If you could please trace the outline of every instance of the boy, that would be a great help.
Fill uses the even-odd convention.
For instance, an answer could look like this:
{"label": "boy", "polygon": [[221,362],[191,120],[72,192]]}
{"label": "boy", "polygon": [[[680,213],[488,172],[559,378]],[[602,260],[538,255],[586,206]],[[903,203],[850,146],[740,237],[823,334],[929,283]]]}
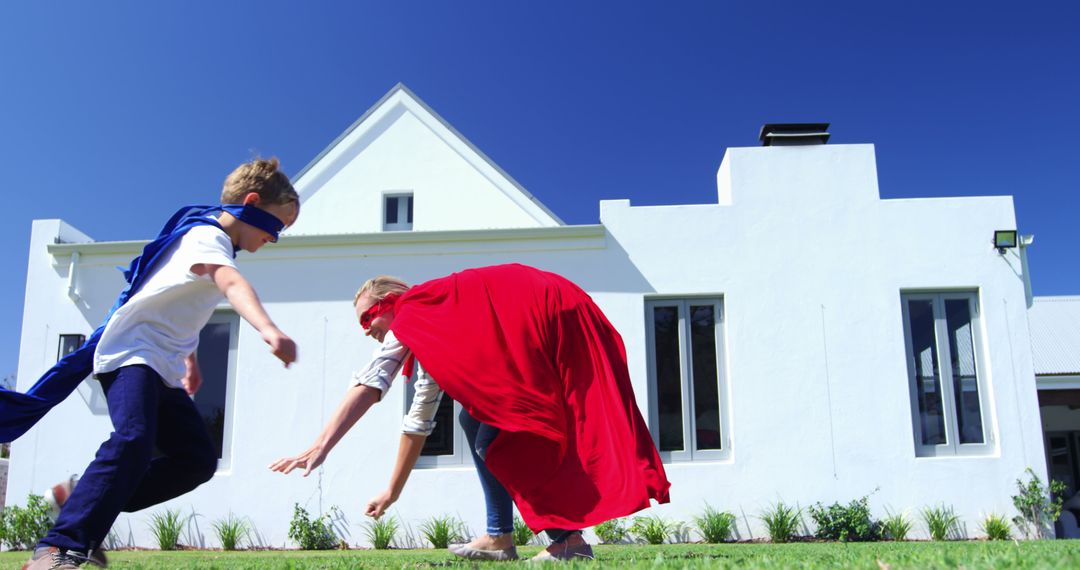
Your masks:
{"label": "boy", "polygon": [[[88,561],[104,567],[106,561],[99,548],[120,511],[133,512],[182,495],[212,478],[216,467],[216,451],[206,428],[190,397],[197,391],[202,381],[195,355],[199,334],[223,296],[262,336],[274,355],[287,366],[296,360],[296,344],[271,321],[251,286],[237,270],[233,259],[237,250],[255,252],[268,242],[277,240],[277,232],[295,222],[299,212],[299,197],[275,158],[244,163],[227,177],[221,198],[222,207],[180,211],[132,264],[128,277],[130,284],[105,322],[94,349],[91,341],[93,374],[102,382],[114,431],[99,449],[96,456],[62,505],[56,524],[42,540],[24,569],[70,569]],[[162,456],[151,458],[155,445]]]}

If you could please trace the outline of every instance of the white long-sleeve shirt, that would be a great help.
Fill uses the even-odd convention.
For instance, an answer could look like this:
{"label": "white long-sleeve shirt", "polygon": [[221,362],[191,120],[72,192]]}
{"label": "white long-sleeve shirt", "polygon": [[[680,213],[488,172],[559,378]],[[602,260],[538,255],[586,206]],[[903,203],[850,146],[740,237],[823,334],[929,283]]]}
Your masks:
{"label": "white long-sleeve shirt", "polygon": [[[402,427],[404,433],[417,434],[427,436],[431,434],[436,424],[434,417],[438,409],[443,393],[440,387],[418,360],[415,367],[414,394],[409,411],[403,418]],[[353,384],[368,386],[379,389],[383,396],[389,390],[403,363],[410,353],[410,349],[397,340],[392,331],[388,331],[379,347],[375,350],[370,361],[365,368],[353,374]]]}

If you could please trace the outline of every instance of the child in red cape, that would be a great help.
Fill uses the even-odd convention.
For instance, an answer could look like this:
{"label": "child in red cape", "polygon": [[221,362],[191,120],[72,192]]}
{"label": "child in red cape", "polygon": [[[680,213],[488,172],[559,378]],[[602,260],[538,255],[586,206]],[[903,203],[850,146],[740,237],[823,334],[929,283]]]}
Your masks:
{"label": "child in red cape", "polygon": [[466,545],[451,546],[454,553],[467,558],[503,560],[517,558],[511,537],[513,503],[531,529],[546,529],[554,542],[537,557],[565,559],[592,555],[579,530],[650,507],[650,499],[668,503],[670,486],[647,426],[634,399],[622,339],[587,293],[560,275],[514,264],[470,269],[412,287],[394,278],[382,277],[365,282],[354,300],[360,324],[382,345],[312,447],[296,457],[278,460],[270,468],[283,473],[303,467],[306,475],[323,461],[331,448],[381,395],[399,370],[418,372],[415,397],[405,428],[389,488],[370,502],[366,514],[377,517],[396,501],[431,429],[441,390],[463,405],[461,418],[483,486],[488,510],[488,534]]}

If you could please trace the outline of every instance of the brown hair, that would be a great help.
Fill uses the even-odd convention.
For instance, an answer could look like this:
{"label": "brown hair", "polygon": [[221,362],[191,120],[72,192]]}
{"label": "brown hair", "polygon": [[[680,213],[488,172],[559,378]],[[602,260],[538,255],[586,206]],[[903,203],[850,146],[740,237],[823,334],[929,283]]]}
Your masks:
{"label": "brown hair", "polygon": [[380,301],[392,294],[399,294],[403,293],[409,289],[409,285],[404,281],[398,278],[386,275],[382,275],[368,280],[361,286],[354,297],[353,304],[355,307],[360,296],[366,292],[376,301]]}
{"label": "brown hair", "polygon": [[225,180],[221,197],[221,204],[238,204],[243,203],[244,197],[251,192],[258,193],[262,205],[282,205],[292,203],[299,203],[299,197],[286,175],[279,170],[279,160],[275,157],[268,159],[256,159],[240,165],[228,175]]}

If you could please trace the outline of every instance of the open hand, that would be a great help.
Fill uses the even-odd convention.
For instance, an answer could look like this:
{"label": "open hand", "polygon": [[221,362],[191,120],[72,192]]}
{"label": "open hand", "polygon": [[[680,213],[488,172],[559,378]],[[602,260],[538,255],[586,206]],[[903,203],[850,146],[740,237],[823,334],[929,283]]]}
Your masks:
{"label": "open hand", "polygon": [[301,468],[305,470],[302,476],[306,477],[315,469],[322,464],[326,457],[326,453],[321,446],[315,445],[297,456],[279,459],[271,464],[269,468],[273,471],[279,472],[286,475],[295,469]]}

